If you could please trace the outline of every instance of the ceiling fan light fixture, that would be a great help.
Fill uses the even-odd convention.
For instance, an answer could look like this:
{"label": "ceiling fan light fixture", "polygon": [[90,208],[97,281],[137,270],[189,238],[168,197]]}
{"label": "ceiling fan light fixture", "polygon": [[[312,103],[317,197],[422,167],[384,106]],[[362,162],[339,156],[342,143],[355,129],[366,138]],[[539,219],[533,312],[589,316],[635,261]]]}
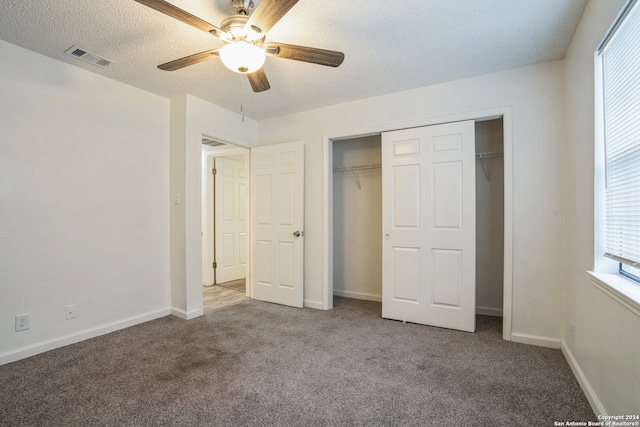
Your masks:
{"label": "ceiling fan light fixture", "polygon": [[191,55],[159,65],[160,70],[173,71],[202,62],[217,56],[221,59],[225,66],[235,73],[246,74],[253,92],[263,92],[271,87],[262,67],[265,61],[266,55],[276,58],[281,58],[334,67],[340,66],[344,60],[344,53],[336,51],[282,43],[264,42],[265,37],[272,27],[280,21],[299,0],[259,0],[258,6],[254,8],[254,0],[215,0],[218,1],[230,1],[237,14],[222,21],[219,27],[209,23],[165,0],[134,0],[148,7],[216,37],[226,44],[220,49],[213,49]]}
{"label": "ceiling fan light fixture", "polygon": [[239,40],[221,47],[219,54],[220,58],[225,66],[232,71],[243,74],[249,74],[254,72],[261,68],[265,62],[266,56],[264,50],[257,46],[249,42],[243,40]]}
{"label": "ceiling fan light fixture", "polygon": [[257,41],[263,38],[264,38],[264,34],[263,34],[261,29],[255,26],[251,26],[246,30],[246,34],[245,38],[248,40],[253,41]]}

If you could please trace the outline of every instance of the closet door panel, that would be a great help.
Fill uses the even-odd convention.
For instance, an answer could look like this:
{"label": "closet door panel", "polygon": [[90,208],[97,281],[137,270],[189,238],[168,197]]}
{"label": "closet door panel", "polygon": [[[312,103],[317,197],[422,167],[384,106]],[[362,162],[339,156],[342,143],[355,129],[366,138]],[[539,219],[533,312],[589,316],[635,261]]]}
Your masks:
{"label": "closet door panel", "polygon": [[433,286],[432,305],[454,308],[459,308],[461,296],[460,293],[462,285],[461,268],[462,270],[462,251],[458,250],[452,250],[434,249],[432,252],[433,259],[432,280]]}
{"label": "closet door panel", "polygon": [[419,300],[420,261],[420,248],[393,247],[393,264],[394,277],[393,284],[393,299],[397,301],[404,301],[417,303]]}
{"label": "closet door panel", "polygon": [[420,227],[420,165],[415,164],[413,165],[402,165],[393,167],[393,191],[394,199],[393,204],[394,208],[393,215],[393,224],[394,228],[417,229]]}
{"label": "closet door panel", "polygon": [[432,179],[433,187],[431,192],[433,212],[433,224],[434,228],[447,229],[460,229],[462,225],[462,207],[463,203],[462,172],[462,162],[434,163],[432,170],[433,175]]}
{"label": "closet door panel", "polygon": [[383,210],[383,317],[405,321],[468,331],[475,331],[475,126],[473,120],[384,133],[382,137]]}

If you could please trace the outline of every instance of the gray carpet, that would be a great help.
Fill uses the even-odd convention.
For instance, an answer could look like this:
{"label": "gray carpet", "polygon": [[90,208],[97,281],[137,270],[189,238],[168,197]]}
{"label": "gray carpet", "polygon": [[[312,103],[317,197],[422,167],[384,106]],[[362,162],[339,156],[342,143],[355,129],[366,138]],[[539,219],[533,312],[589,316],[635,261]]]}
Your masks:
{"label": "gray carpet", "polygon": [[0,367],[0,426],[245,426],[375,426],[379,425],[424,426],[552,426],[554,421],[595,421],[595,417],[560,351],[502,341],[499,320],[479,316],[478,331],[473,334],[380,319],[381,303],[336,298],[334,310],[295,309],[249,300],[190,321],[167,317]]}

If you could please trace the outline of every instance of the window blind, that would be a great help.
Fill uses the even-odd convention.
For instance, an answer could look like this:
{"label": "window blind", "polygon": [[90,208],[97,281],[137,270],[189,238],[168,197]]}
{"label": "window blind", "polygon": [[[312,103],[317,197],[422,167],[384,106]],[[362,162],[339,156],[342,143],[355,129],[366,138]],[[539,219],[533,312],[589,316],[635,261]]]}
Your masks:
{"label": "window blind", "polygon": [[606,256],[628,265],[640,266],[640,8],[637,1],[631,3],[600,50],[602,68],[606,187],[605,194],[605,232]]}

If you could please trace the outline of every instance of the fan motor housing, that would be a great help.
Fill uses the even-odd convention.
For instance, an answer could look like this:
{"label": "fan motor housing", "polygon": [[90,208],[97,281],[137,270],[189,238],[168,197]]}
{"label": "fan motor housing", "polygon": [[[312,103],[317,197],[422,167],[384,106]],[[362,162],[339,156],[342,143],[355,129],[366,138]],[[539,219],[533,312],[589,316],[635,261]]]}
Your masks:
{"label": "fan motor housing", "polygon": [[232,35],[233,39],[243,39],[252,42],[262,39],[264,35],[259,27],[252,26],[248,32],[246,29],[246,24],[249,19],[249,17],[245,15],[234,15],[222,21],[221,26],[222,30]]}

